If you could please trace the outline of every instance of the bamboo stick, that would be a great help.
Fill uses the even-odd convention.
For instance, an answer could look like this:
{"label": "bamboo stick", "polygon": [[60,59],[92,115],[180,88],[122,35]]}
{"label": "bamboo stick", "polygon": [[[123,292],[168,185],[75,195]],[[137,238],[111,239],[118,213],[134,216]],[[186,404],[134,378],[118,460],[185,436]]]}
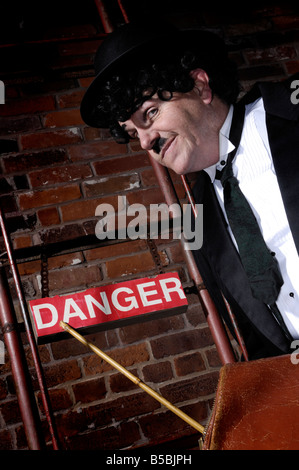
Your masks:
{"label": "bamboo stick", "polygon": [[135,376],[130,372],[106,354],[97,347],[88,341],[67,323],[60,321],[60,326],[66,331],[83,344],[90,348],[92,351],[103,359],[119,371],[129,379],[162,404],[183,420],[202,434],[203,434],[205,428],[200,424],[168,401],[157,392],[143,382],[139,378]]}

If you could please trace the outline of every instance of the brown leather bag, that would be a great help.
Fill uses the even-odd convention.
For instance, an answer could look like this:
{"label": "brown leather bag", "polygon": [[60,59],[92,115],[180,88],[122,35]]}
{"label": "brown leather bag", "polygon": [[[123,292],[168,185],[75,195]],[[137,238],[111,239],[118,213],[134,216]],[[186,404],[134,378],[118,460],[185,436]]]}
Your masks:
{"label": "brown leather bag", "polygon": [[273,358],[269,358],[246,362],[229,364],[222,367],[213,410],[210,421],[207,427],[202,448],[206,450],[299,450],[299,364],[292,363],[292,355],[286,355]]}

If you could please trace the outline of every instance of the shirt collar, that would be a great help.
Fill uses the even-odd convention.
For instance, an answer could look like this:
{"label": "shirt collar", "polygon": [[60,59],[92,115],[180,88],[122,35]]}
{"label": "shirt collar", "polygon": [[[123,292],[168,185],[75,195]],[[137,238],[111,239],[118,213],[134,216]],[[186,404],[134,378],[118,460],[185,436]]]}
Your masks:
{"label": "shirt collar", "polygon": [[217,169],[222,169],[227,159],[228,154],[232,151],[235,147],[229,139],[229,135],[232,121],[234,107],[231,105],[228,113],[223,125],[220,130],[219,135],[219,159],[217,163],[211,166],[204,169],[205,172],[209,175],[212,182],[214,182]]}

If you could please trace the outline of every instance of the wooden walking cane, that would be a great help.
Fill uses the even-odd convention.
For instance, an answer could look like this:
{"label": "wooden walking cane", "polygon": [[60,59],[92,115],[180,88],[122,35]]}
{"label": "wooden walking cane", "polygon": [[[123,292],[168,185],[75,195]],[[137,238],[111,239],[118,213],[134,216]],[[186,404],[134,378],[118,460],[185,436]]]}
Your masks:
{"label": "wooden walking cane", "polygon": [[183,420],[202,434],[205,430],[204,426],[203,426],[187,415],[171,403],[150,387],[143,382],[139,378],[135,376],[130,372],[106,354],[97,347],[88,341],[74,329],[69,325],[61,320],[60,326],[66,331],[83,344],[90,348],[94,353],[103,359],[119,371],[129,379],[158,401]]}

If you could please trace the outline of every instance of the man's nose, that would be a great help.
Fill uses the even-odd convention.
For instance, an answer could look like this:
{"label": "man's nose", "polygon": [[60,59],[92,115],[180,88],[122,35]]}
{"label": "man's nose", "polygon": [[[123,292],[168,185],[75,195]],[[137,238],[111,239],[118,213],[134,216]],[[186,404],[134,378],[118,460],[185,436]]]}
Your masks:
{"label": "man's nose", "polygon": [[151,150],[159,138],[160,137],[158,132],[157,131],[146,129],[148,130],[139,130],[138,133],[141,147],[145,150]]}

